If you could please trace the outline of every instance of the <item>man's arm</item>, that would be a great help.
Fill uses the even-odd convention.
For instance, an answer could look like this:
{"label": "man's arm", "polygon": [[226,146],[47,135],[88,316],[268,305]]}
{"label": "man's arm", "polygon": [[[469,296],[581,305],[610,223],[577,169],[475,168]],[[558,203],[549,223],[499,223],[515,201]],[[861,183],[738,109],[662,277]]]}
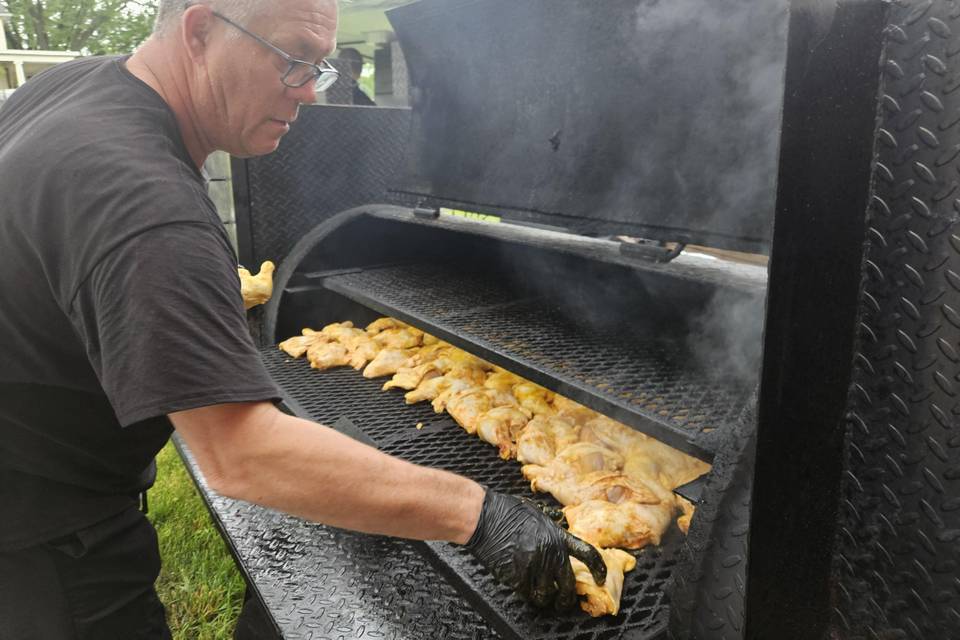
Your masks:
{"label": "man's arm", "polygon": [[462,544],[467,542],[477,525],[484,498],[484,488],[471,480],[443,471],[418,466],[379,452],[325,426],[285,414],[267,402],[216,405],[169,414],[173,425],[189,447],[210,486],[222,495],[255,503],[337,527],[423,540],[445,540]]}

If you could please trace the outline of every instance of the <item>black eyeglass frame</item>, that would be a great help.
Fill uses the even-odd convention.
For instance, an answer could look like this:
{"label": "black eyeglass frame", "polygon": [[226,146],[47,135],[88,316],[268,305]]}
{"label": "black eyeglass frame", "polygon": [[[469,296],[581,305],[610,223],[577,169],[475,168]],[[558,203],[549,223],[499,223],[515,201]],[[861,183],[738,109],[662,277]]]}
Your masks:
{"label": "black eyeglass frame", "polygon": [[[217,11],[211,10],[212,14],[255,40],[285,60],[289,66],[282,76],[280,81],[286,86],[292,88],[301,88],[312,80],[316,80],[315,91],[326,91],[339,79],[339,71],[325,60],[321,61],[322,66],[303,60],[295,58],[270,42],[245,28]],[[294,83],[288,80],[291,74],[297,69],[304,67],[311,68],[311,73],[302,82]]]}

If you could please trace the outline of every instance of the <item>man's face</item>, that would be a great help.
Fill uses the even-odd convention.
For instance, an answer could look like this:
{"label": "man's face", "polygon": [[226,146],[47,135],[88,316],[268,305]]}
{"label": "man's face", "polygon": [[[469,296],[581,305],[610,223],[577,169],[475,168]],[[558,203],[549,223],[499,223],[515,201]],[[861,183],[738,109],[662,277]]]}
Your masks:
{"label": "man's face", "polygon": [[[289,65],[281,56],[222,20],[215,19],[206,61],[206,77],[209,87],[210,109],[203,116],[206,128],[216,146],[240,157],[256,156],[272,152],[297,116],[300,104],[315,102],[314,81],[296,89],[285,86],[281,79]],[[278,0],[267,4],[264,14],[244,26],[293,57],[318,64],[335,49],[336,41],[337,10],[335,0]]]}

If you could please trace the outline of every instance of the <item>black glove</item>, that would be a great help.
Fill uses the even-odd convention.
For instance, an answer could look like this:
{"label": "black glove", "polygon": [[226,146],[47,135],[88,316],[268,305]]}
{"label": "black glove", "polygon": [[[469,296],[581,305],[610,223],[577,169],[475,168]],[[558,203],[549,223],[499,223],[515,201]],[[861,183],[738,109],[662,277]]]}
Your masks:
{"label": "black glove", "polygon": [[571,607],[576,601],[575,582],[569,556],[577,557],[589,568],[597,584],[603,584],[606,577],[606,567],[601,556],[595,548],[568,533],[547,518],[536,506],[512,496],[487,490],[477,528],[466,546],[481,563],[500,581],[537,606],[544,607],[553,604],[558,609]]}

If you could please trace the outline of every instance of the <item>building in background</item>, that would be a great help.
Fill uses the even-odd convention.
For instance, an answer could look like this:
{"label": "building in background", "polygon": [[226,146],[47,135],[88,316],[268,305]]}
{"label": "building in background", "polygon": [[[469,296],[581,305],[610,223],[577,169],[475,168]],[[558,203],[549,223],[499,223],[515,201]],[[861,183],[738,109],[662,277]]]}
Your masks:
{"label": "building in background", "polygon": [[0,92],[16,88],[23,84],[34,75],[54,65],[71,60],[79,56],[80,52],[9,49],[7,43],[4,23],[11,15],[4,0],[0,0]]}
{"label": "building in background", "polygon": [[[406,65],[391,26],[385,14],[387,10],[410,2],[410,0],[341,0],[337,38],[338,46],[353,49],[359,52],[365,61],[359,84],[362,90],[379,106],[408,106]],[[339,61],[336,53],[329,60],[341,73],[341,80],[324,95],[318,96],[320,103],[354,105],[353,90],[358,81],[351,78],[347,63]]]}

